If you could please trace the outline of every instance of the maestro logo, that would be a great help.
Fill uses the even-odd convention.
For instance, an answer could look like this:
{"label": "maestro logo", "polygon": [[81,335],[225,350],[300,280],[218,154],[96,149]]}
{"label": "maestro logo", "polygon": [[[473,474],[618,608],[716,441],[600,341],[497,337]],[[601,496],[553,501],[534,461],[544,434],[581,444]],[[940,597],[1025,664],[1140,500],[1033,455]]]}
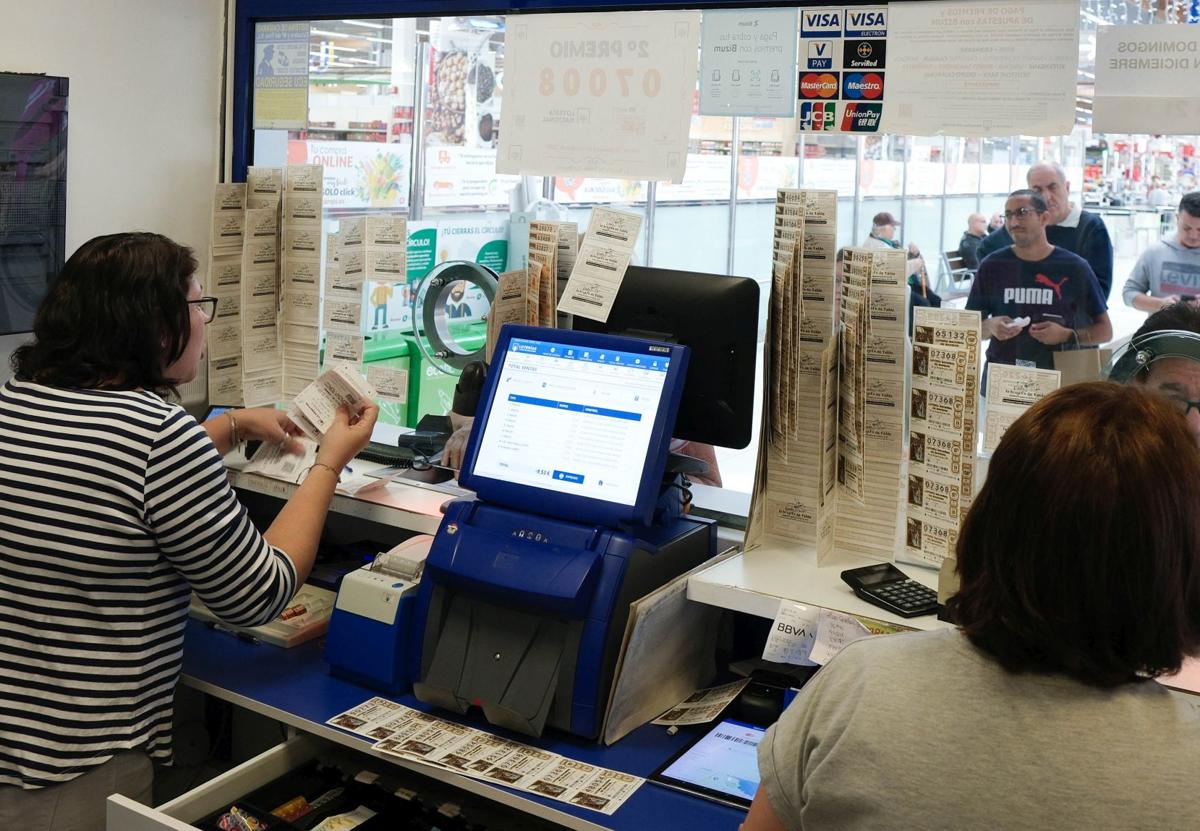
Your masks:
{"label": "maestro logo", "polygon": [[842,132],[878,132],[882,108],[882,103],[869,103],[855,102],[845,104],[841,126]]}
{"label": "maestro logo", "polygon": [[799,114],[800,118],[800,129],[808,131],[833,131],[836,123],[836,104],[832,102],[823,102],[805,101],[800,104]]}
{"label": "maestro logo", "polygon": [[836,98],[838,94],[839,82],[838,73],[802,73],[800,77],[799,89],[800,93],[799,97],[805,99],[825,99]]}
{"label": "maestro logo", "polygon": [[874,72],[862,73],[845,73],[844,80],[843,97],[847,99],[860,99],[875,100],[883,97],[884,79],[883,74]]}

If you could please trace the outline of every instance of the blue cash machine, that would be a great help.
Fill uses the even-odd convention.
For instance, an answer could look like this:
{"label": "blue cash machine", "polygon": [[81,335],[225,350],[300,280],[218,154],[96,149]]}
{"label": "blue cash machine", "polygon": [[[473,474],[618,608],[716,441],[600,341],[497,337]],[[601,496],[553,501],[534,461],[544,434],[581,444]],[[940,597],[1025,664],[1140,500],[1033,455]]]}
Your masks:
{"label": "blue cash machine", "polygon": [[716,524],[682,514],[679,488],[663,474],[690,354],[688,346],[605,334],[505,325],[482,393],[459,481],[479,498],[450,503],[429,554],[415,607],[410,645],[417,698],[459,713],[478,706],[492,724],[539,736],[547,725],[588,738],[599,736],[631,602],[709,558],[716,550]]}

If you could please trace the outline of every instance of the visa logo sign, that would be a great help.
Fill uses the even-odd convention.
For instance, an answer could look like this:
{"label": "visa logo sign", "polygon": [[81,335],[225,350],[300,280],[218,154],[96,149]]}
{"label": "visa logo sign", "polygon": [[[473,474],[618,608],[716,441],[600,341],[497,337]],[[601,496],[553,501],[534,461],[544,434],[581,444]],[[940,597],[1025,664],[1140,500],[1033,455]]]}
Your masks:
{"label": "visa logo sign", "polygon": [[860,37],[885,37],[887,28],[887,9],[870,9],[868,10],[846,10],[846,17],[845,36],[849,38]]}
{"label": "visa logo sign", "polygon": [[812,41],[808,46],[807,69],[812,70],[833,69],[833,56],[834,49],[832,41]]}
{"label": "visa logo sign", "polygon": [[842,11],[815,10],[802,12],[801,38],[816,38],[840,37],[842,33]]}

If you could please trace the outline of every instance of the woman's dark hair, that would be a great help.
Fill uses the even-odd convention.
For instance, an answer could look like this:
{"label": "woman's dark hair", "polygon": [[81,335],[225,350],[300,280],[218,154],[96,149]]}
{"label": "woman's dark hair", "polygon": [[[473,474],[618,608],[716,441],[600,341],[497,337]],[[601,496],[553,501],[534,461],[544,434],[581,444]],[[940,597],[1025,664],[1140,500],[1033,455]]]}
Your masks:
{"label": "woman's dark hair", "polygon": [[129,389],[142,388],[162,393],[175,391],[174,382],[163,374],[166,367],[182,355],[190,335],[190,315],[186,292],[197,265],[191,249],[156,233],[130,232],[98,237],[84,243],[67,261],[36,312],[33,325],[34,341],[17,349],[11,360],[16,378],[59,387]]}
{"label": "woman's dark hair", "polygon": [[990,463],[987,479],[961,527],[956,554],[961,586],[950,606],[966,637],[1010,671],[1060,672],[1102,688],[1177,671],[1184,657],[1200,650],[1200,452],[1179,409],[1164,399],[1134,387],[1100,382],[1067,386],[1038,402],[1008,429]]}

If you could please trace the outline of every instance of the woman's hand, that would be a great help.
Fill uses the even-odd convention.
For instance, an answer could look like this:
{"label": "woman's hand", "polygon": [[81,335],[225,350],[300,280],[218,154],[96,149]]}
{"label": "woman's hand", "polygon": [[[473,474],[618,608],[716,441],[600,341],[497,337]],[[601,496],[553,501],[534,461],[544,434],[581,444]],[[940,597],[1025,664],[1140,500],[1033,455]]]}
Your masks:
{"label": "woman's hand", "polygon": [[326,432],[315,461],[339,471],[355,457],[369,442],[379,411],[378,405],[367,403],[359,413],[355,414],[345,405],[339,405],[333,424]]}
{"label": "woman's hand", "polygon": [[238,436],[241,440],[255,440],[277,445],[283,445],[285,450],[291,453],[302,453],[302,445],[294,438],[304,433],[289,419],[284,411],[272,408],[260,407],[233,411],[233,416],[236,420]]}

